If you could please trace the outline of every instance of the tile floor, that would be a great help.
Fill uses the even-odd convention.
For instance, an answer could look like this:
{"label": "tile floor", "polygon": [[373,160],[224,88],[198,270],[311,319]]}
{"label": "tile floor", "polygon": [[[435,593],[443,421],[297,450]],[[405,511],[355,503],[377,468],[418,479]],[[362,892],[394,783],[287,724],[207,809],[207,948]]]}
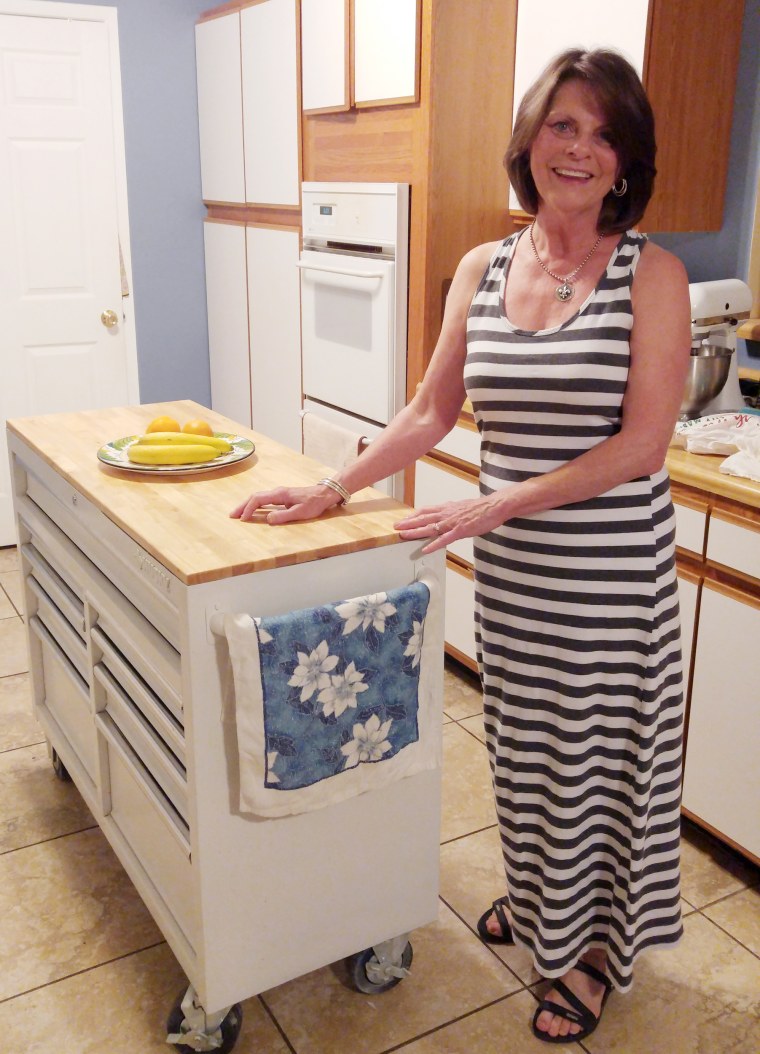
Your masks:
{"label": "tile floor", "polygon": [[[164,1025],[168,1008],[186,982],[180,968],[73,786],[54,777],[40,728],[31,715],[16,551],[0,549],[0,1032],[2,1049],[10,1054],[155,1054],[165,1050]],[[441,840],[441,895],[438,921],[413,934],[414,966],[411,976],[390,992],[372,998],[347,987],[338,963],[247,1000],[236,1054],[380,1054],[394,1050],[415,1054],[537,1054],[549,1049],[532,1036],[529,1025],[542,984],[521,948],[484,947],[475,934],[475,920],[503,887],[476,683],[469,673],[452,663],[446,670],[444,795]],[[683,849],[685,937],[676,950],[642,957],[631,995],[612,995],[600,1027],[585,1043],[566,1048],[600,1054],[752,1054],[760,1052],[760,871],[687,824]],[[296,905],[308,926],[309,904]]]}

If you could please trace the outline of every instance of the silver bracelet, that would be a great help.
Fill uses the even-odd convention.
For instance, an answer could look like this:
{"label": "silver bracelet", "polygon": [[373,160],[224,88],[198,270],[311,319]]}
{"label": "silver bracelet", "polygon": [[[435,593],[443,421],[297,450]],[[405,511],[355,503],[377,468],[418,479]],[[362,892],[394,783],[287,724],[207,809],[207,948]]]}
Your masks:
{"label": "silver bracelet", "polygon": [[328,477],[318,481],[318,485],[326,485],[340,496],[341,500],[340,504],[344,505],[348,503],[351,497],[351,493],[337,481]]}

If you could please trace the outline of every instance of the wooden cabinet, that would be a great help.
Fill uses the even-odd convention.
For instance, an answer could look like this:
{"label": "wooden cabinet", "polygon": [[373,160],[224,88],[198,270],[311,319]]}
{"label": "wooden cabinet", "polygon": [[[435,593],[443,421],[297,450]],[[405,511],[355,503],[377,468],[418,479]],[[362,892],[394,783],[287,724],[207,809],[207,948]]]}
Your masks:
{"label": "wooden cabinet", "polygon": [[[656,192],[640,226],[647,231],[719,230],[722,224],[731,128],[728,115],[732,114],[744,7],[743,0],[727,0],[720,8],[720,32],[708,31],[715,19],[715,5],[708,0],[695,0],[687,4],[675,4],[660,0],[591,0],[581,5],[569,5],[563,0],[523,0],[518,6],[514,96],[515,110],[529,84],[553,56],[568,47],[590,48],[608,46],[623,53],[640,72],[655,113],[658,147]],[[711,178],[695,180],[694,161],[695,157]],[[510,197],[510,208],[518,209],[515,197]]]}
{"label": "wooden cabinet", "polygon": [[199,23],[196,27],[196,57],[202,194],[204,201],[245,202],[245,192],[242,103],[242,80],[240,58],[240,15],[235,12]]}
{"label": "wooden cabinet", "polygon": [[300,302],[297,264],[300,244],[299,229],[207,219],[204,225],[212,408],[276,439],[293,450],[301,450],[300,410],[301,406]]}

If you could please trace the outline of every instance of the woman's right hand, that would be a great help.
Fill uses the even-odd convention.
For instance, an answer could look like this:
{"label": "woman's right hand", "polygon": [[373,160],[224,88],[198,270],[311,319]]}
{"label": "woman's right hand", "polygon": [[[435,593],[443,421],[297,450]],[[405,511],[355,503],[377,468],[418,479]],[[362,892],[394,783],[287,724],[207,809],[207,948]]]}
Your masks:
{"label": "woman's right hand", "polygon": [[340,496],[324,485],[317,484],[309,487],[282,487],[266,492],[256,492],[229,513],[231,518],[237,518],[243,521],[263,520],[269,524],[275,525],[317,518],[330,508],[340,503]]}

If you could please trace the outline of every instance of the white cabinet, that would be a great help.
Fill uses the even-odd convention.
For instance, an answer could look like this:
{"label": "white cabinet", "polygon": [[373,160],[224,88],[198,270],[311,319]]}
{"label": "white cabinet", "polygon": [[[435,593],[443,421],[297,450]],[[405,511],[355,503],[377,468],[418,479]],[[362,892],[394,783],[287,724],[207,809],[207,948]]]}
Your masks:
{"label": "white cabinet", "polygon": [[196,27],[196,56],[202,194],[204,201],[245,202],[241,71],[240,58],[240,17],[238,11],[199,23]]}
{"label": "white cabinet", "polygon": [[298,452],[301,448],[301,358],[298,262],[300,239],[298,231],[251,226],[246,227],[247,258],[248,314],[250,331],[251,411],[252,427]]}
{"label": "white cabinet", "polygon": [[350,105],[349,62],[349,0],[301,0],[301,51],[302,111],[312,113],[345,111]]}
{"label": "white cabinet", "polygon": [[246,202],[297,207],[300,201],[300,106],[298,86],[297,43],[297,0],[265,0],[241,10],[242,87]]}
{"label": "white cabinet", "polygon": [[246,228],[240,224],[207,220],[204,224],[204,235],[211,394],[211,405],[214,410],[251,428],[251,385],[249,347],[246,266]]}
{"label": "white cabinet", "polygon": [[756,649],[760,634],[760,601],[720,590],[706,580],[702,588],[698,638],[689,719],[683,795],[684,809],[742,849],[760,858],[760,764],[760,722],[758,704]]}
{"label": "white cabinet", "polygon": [[683,673],[684,695],[688,695],[692,653],[696,629],[697,610],[699,591],[699,581],[696,577],[688,576],[683,572],[679,570],[677,583],[678,589],[681,631],[681,641],[683,665]]}
{"label": "white cabinet", "polygon": [[298,230],[207,220],[204,226],[206,264],[212,409],[263,433],[294,450],[301,450],[301,418],[300,301],[297,263],[299,255],[300,238]]}
{"label": "white cabinet", "polygon": [[419,0],[354,0],[354,80],[353,97],[357,107],[393,102],[412,102],[418,98]]}

